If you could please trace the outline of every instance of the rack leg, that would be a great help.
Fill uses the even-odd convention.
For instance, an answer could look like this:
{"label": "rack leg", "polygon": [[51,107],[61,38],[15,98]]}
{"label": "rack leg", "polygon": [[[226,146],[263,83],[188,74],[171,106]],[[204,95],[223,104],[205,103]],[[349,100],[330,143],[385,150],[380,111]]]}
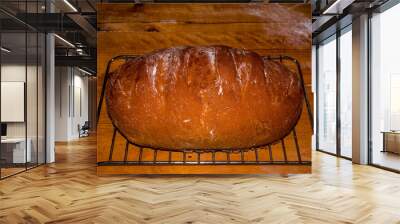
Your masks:
{"label": "rack leg", "polygon": [[124,161],[126,164],[127,160],[128,153],[129,147],[129,141],[126,141],[125,152],[124,157]]}
{"label": "rack leg", "polygon": [[113,131],[112,141],[110,146],[109,161],[112,161],[113,152],[114,148],[115,139],[117,130],[116,129],[115,127]]}
{"label": "rack leg", "polygon": [[157,160],[157,151],[159,150],[154,150],[153,155],[153,164],[156,164]]}
{"label": "rack leg", "polygon": [[141,147],[140,146],[139,153],[138,162],[141,163],[142,161],[143,148]]}
{"label": "rack leg", "polygon": [[273,156],[272,149],[271,145],[268,145],[268,149],[269,153],[270,161],[273,162]]}
{"label": "rack leg", "polygon": [[259,163],[258,153],[258,149],[254,149],[255,155],[256,164],[257,163]]}
{"label": "rack leg", "polygon": [[197,163],[200,164],[200,155],[201,157],[200,153],[197,153]]}
{"label": "rack leg", "polygon": [[303,91],[304,97],[304,98],[306,105],[309,119],[312,131],[314,129],[313,122],[313,116],[311,106],[308,97],[307,92],[305,86],[304,79],[300,64],[296,59],[291,59],[295,62],[299,75]]}
{"label": "rack leg", "polygon": [[285,162],[287,162],[287,156],[286,149],[284,141],[284,139],[281,139],[281,141],[283,152]]}
{"label": "rack leg", "polygon": [[104,98],[106,85],[108,81],[109,77],[109,69],[110,71],[111,64],[113,61],[113,59],[109,61],[107,65],[106,72],[104,78],[100,95],[99,102],[97,109],[97,124],[98,124],[102,107]]}
{"label": "rack leg", "polygon": [[215,151],[212,151],[212,161],[214,165],[216,160],[215,157]]}
{"label": "rack leg", "polygon": [[295,143],[297,153],[298,159],[298,160],[301,164],[302,160],[300,150],[300,148],[298,142],[297,136],[296,134],[295,127],[293,130],[293,135]]}

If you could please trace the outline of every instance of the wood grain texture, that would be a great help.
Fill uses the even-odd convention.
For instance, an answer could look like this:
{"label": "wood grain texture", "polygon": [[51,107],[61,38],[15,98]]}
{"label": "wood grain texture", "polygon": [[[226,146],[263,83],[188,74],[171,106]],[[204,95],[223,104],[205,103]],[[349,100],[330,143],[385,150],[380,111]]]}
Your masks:
{"label": "wood grain texture", "polygon": [[400,222],[400,179],[400,175],[372,167],[353,164],[349,161],[318,152],[313,152],[313,174],[295,175],[201,175],[119,175],[100,177],[96,175],[96,139],[89,137],[73,142],[56,145],[56,163],[42,166],[10,178],[0,181],[0,224],[21,223],[172,223],[178,224],[189,223],[306,223],[375,223],[394,224]]}
{"label": "wood grain texture", "polygon": [[[186,45],[226,45],[231,47],[248,49],[262,55],[289,55],[300,61],[307,88],[307,92],[311,102],[311,12],[310,5],[304,4],[266,4],[262,3],[240,4],[106,4],[98,4],[98,93],[100,93],[107,61],[118,55],[125,54],[142,55],[158,49]],[[99,119],[98,132],[97,162],[109,160],[109,151],[112,135],[112,126],[104,105]],[[194,171],[202,168],[182,169],[180,165],[163,170],[149,166],[139,168],[119,166],[115,168],[99,168],[99,174],[146,173],[182,173],[184,169],[186,173],[198,173],[203,171]],[[296,130],[300,140],[301,154],[304,161],[311,161],[311,128],[304,110]],[[288,173],[309,172],[311,168],[307,168],[292,166],[248,168],[241,170],[230,165],[231,169],[220,168],[220,173]],[[126,140],[117,134],[114,155],[116,159],[122,159]],[[289,159],[295,159],[296,155],[292,138],[287,138],[288,155]],[[277,148],[272,155],[277,159],[282,158],[282,152]],[[134,159],[137,153],[135,149],[131,149],[128,157]],[[290,69],[295,71],[293,64],[287,64]],[[246,158],[250,158],[254,153],[246,153]],[[159,159],[166,159],[161,155]],[[115,69],[115,65],[111,70]]]}

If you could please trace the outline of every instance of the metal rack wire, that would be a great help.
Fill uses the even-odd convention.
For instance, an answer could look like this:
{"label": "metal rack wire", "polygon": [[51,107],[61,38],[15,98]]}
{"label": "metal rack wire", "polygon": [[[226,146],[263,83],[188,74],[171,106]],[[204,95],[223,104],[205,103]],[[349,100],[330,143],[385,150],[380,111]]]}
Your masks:
{"label": "metal rack wire", "polygon": [[[150,148],[136,144],[130,141],[113,125],[113,132],[109,152],[109,156],[108,161],[98,162],[98,166],[102,166],[151,165],[151,166],[158,165],[310,165],[312,161],[306,161],[302,158],[299,144],[296,132],[296,126],[284,137],[270,144],[254,148],[242,149],[219,149],[195,150],[191,149],[185,150],[173,150],[158,148]],[[305,86],[300,64],[296,59],[288,56],[264,56],[263,60],[277,60],[281,62],[287,61],[292,63],[296,66],[297,74],[300,80],[303,90],[305,103],[311,128],[313,130],[313,117]],[[105,88],[108,81],[112,64],[117,61],[121,60],[125,61],[141,57],[137,55],[120,55],[113,58],[108,61],[101,92],[97,113],[97,124],[99,120],[105,93]],[[125,146],[123,159],[114,159],[115,155],[114,151],[117,134],[123,138],[125,142]],[[291,134],[294,142],[296,159],[291,161],[288,157],[288,150],[285,144],[285,139],[288,139]],[[280,146],[283,159],[274,159],[273,146]],[[132,152],[132,150],[137,150],[135,159],[127,159]],[[160,159],[159,155],[162,153],[167,153],[167,159]],[[251,159],[245,158],[249,153],[253,154]],[[145,153],[147,159],[143,158]]]}

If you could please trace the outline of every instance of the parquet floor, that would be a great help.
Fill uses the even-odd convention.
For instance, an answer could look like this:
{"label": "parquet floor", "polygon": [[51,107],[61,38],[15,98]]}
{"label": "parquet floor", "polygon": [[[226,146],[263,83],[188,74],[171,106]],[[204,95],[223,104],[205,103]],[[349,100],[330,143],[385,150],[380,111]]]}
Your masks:
{"label": "parquet floor", "polygon": [[284,176],[274,175],[247,175],[223,176],[219,175],[197,176],[120,176],[100,177],[96,176],[95,161],[95,142],[93,138],[87,138],[81,141],[57,145],[57,163],[40,167],[10,178],[0,181],[0,223],[180,223],[386,223],[400,223],[400,175],[368,166],[353,165],[348,161],[320,153],[315,153],[313,161],[313,174]]}

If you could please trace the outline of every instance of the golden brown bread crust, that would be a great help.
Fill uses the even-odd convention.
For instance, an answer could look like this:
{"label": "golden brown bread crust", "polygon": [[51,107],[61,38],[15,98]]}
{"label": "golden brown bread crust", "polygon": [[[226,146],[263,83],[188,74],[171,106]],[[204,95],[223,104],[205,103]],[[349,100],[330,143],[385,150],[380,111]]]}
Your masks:
{"label": "golden brown bread crust", "polygon": [[204,47],[180,47],[160,50],[126,62],[111,76],[106,88],[106,101],[109,115],[113,123],[121,133],[133,143],[144,146],[168,149],[231,149],[248,148],[268,144],[280,139],[290,132],[297,122],[302,111],[303,93],[299,79],[281,63],[268,60],[264,62],[258,54],[245,50],[232,48],[224,46],[206,46]]}

